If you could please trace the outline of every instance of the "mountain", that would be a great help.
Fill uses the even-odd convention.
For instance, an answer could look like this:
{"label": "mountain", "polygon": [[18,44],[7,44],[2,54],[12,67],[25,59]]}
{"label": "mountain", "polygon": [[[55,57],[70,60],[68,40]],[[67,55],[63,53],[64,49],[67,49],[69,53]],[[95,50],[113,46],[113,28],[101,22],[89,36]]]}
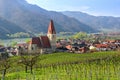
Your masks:
{"label": "mountain", "polygon": [[120,17],[105,16],[95,16],[80,12],[70,11],[66,11],[61,13],[63,13],[63,14],[68,16],[72,18],[74,18],[85,24],[86,24],[94,28],[94,29],[103,30],[108,29],[114,31],[112,30],[116,30],[120,29]]}
{"label": "mountain", "polygon": [[[0,16],[15,24],[20,26],[23,29],[28,32],[32,33],[47,32],[47,30],[50,19],[53,19],[57,32],[65,31],[67,32],[72,31],[70,32],[74,32],[78,31],[77,32],[81,31],[90,32],[95,32],[96,30],[85,24],[81,22],[74,18],[71,18],[67,16],[62,14],[63,13],[52,11],[48,11],[39,7],[36,5],[29,4],[24,0],[0,0]],[[18,30],[17,28],[16,31]]]}
{"label": "mountain", "polygon": [[23,30],[20,26],[18,26],[15,24],[4,19],[5,18],[0,17],[0,38],[7,38],[7,34],[13,34],[19,32],[25,32],[24,28]]}

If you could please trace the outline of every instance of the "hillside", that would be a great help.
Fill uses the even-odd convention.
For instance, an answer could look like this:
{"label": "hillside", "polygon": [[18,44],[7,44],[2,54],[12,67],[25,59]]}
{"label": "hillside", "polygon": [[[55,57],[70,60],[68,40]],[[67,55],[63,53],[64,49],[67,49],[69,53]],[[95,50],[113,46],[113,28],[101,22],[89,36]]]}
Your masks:
{"label": "hillside", "polygon": [[[29,4],[24,0],[0,0],[0,16],[20,26],[20,27],[28,32],[33,33],[45,32],[46,34],[48,26],[50,19],[53,19],[54,21],[57,32],[65,31],[70,32],[68,31],[75,32],[83,31],[88,32],[95,32],[96,30],[87,25],[83,23],[82,23],[76,19],[75,18],[71,18],[67,16],[66,16],[59,12],[49,11],[46,10],[41,8],[36,5]],[[17,32],[17,29],[16,30]]]}
{"label": "hillside", "polygon": [[44,54],[34,59],[37,59],[36,64],[33,65],[33,73],[31,73],[31,69],[30,65],[27,69],[29,70],[26,73],[25,70],[25,65],[21,63],[17,63],[23,58],[20,57],[24,57],[26,62],[25,63],[29,62],[28,65],[30,62],[28,61],[32,59],[30,58],[35,56],[15,56],[8,59],[6,63],[1,60],[0,63],[1,63],[0,67],[1,71],[0,78],[2,78],[2,72],[4,68],[3,64],[6,64],[11,66],[7,69],[6,74],[5,80],[41,80],[56,80],[54,79],[61,80],[80,80],[78,79],[87,80],[89,79],[94,80],[98,80],[96,79],[104,80],[108,79],[108,78],[112,80],[118,80],[120,79],[119,75],[120,69],[120,62],[119,64],[120,58],[120,53],[116,51],[108,51],[104,52],[95,52],[91,54],[89,53],[83,54],[65,53]]}
{"label": "hillside", "polygon": [[117,30],[117,32],[119,28],[120,30],[120,17],[105,16],[95,16],[80,12],[70,11],[61,12],[63,13],[63,14],[73,18],[75,18],[81,22],[82,22],[94,28],[94,29],[105,30],[103,29]]}
{"label": "hillside", "polygon": [[21,28],[19,27],[21,26],[18,26],[15,24],[4,19],[0,17],[0,39],[3,38],[1,39],[6,38],[7,38],[7,34],[13,34],[19,32],[24,32],[26,31]]}

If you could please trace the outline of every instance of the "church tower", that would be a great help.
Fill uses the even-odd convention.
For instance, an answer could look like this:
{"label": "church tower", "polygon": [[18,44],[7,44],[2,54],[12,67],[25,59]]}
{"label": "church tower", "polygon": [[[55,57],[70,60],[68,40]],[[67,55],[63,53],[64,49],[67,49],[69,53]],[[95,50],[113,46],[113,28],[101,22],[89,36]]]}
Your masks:
{"label": "church tower", "polygon": [[47,35],[50,41],[52,50],[55,51],[56,47],[56,33],[54,25],[53,20],[51,20],[48,27],[48,31]]}

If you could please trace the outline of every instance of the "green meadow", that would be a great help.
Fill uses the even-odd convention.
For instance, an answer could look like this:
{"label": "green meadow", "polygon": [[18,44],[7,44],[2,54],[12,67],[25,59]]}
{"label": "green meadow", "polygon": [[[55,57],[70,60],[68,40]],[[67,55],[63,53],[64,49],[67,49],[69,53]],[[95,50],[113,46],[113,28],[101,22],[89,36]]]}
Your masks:
{"label": "green meadow", "polygon": [[[33,66],[33,73],[30,72],[30,67],[28,67],[28,71],[26,73],[25,70],[25,65],[24,65],[21,63],[19,63],[20,57],[20,56],[11,57],[10,60],[10,67],[7,69],[5,78],[3,79],[6,80],[120,80],[120,52],[118,51],[105,51],[107,52],[102,52],[86,53],[82,54],[68,53],[59,53],[47,54],[39,55],[37,58],[36,62]],[[2,80],[2,70],[0,70],[1,74],[0,75],[1,80]],[[28,58],[30,57],[32,56],[28,56]]]}

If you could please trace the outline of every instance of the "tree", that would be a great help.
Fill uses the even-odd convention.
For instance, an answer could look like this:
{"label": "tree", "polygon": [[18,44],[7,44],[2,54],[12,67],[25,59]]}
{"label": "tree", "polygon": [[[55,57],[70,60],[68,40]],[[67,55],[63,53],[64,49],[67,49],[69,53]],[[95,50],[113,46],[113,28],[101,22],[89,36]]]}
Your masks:
{"label": "tree", "polygon": [[32,75],[33,73],[33,67],[36,63],[38,59],[39,55],[33,55],[27,56],[29,55],[25,56],[22,55],[20,58],[20,63],[24,65],[25,67],[25,71],[27,74],[28,68],[29,67],[30,67],[30,71]]}
{"label": "tree", "polygon": [[1,55],[0,66],[0,71],[2,71],[2,79],[0,80],[4,80],[5,78],[5,76],[8,68],[9,70],[11,63],[11,62],[9,58],[8,57],[7,53],[1,53],[2,57]]}
{"label": "tree", "polygon": [[80,39],[81,38],[82,39],[88,36],[87,35],[85,32],[80,32],[78,33],[77,33],[71,37],[75,38],[73,39]]}
{"label": "tree", "polygon": [[17,43],[18,42],[12,41],[11,46],[14,47]]}
{"label": "tree", "polygon": [[24,40],[26,41],[24,42],[29,43],[31,39],[29,38],[28,38]]}

